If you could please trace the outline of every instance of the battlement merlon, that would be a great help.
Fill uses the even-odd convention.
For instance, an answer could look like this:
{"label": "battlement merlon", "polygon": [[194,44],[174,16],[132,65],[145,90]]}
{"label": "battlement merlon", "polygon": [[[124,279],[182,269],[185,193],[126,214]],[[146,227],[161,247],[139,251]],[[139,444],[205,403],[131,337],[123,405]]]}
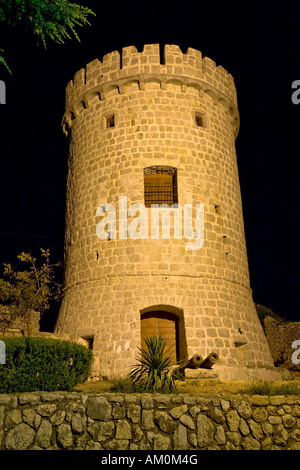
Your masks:
{"label": "battlement merlon", "polygon": [[122,86],[135,80],[142,89],[144,82],[153,79],[160,81],[163,88],[165,84],[174,82],[181,83],[183,92],[189,86],[197,88],[202,93],[208,93],[215,102],[221,102],[230,112],[237,136],[239,121],[236,90],[233,78],[222,66],[216,66],[215,62],[207,57],[203,58],[201,52],[192,48],[188,48],[187,52],[183,54],[178,45],[164,45],[163,60],[161,57],[159,44],[146,44],[142,52],[138,52],[135,46],[130,46],[122,48],[122,56],[117,50],[103,56],[102,62],[96,59],[89,63],[75,74],[74,79],[69,82],[66,89],[66,112],[63,120],[69,124],[71,114],[76,117],[80,111],[82,104],[86,105],[89,99],[96,95],[103,99],[107,90],[116,87],[122,90]]}

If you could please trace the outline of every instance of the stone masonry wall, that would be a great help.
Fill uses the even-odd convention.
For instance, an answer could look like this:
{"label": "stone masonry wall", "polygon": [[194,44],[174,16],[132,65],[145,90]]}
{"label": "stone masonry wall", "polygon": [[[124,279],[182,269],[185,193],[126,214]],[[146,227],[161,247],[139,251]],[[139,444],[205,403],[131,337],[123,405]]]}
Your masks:
{"label": "stone masonry wall", "polygon": [[204,397],[188,395],[176,395],[142,394],[138,395],[105,393],[95,395],[61,392],[35,392],[16,395],[0,395],[0,450],[150,450],[266,450],[300,450],[300,396],[232,396],[228,395]]}
{"label": "stone masonry wall", "polygon": [[[141,53],[134,47],[123,48],[121,55],[116,51],[92,62],[77,73],[66,89],[66,109],[62,126],[69,136],[69,158],[66,197],[66,210],[64,295],[55,329],[55,334],[68,334],[76,341],[80,338],[93,341],[93,374],[113,378],[128,373],[141,344],[141,324],[144,313],[162,311],[176,315],[178,324],[178,356],[181,361],[200,353],[204,357],[214,351],[220,355],[220,365],[227,367],[239,366],[255,368],[273,367],[271,354],[254,306],[250,284],[235,141],[239,126],[236,91],[232,76],[198,51],[189,48],[185,54],[175,45],[165,45],[163,61],[158,44],[146,45]],[[204,205],[204,244],[201,249],[187,249],[188,238],[184,232],[181,239],[173,236],[175,219],[167,208],[170,221],[170,238],[151,233],[152,214],[149,209],[148,233],[137,232],[137,238],[129,236],[129,226],[138,222],[129,209],[144,202],[144,171],[154,167],[171,167],[176,169],[177,176],[178,216],[185,220],[183,207],[192,205],[194,226],[196,204]],[[115,209],[116,227],[109,226],[109,236],[97,237],[97,227],[103,220],[97,209],[109,204]],[[126,197],[126,210],[120,210],[120,197]],[[202,117],[203,125],[197,125],[196,115]],[[113,116],[114,126],[108,125],[108,120]]]}
{"label": "stone masonry wall", "polygon": [[[0,337],[5,335],[6,336],[22,335],[25,331],[27,333],[28,326],[24,318],[20,316],[16,310],[10,306],[0,305]],[[32,334],[36,334],[39,330],[40,326],[40,313],[33,311],[32,312],[29,324],[30,330]]]}
{"label": "stone masonry wall", "polygon": [[268,315],[264,320],[265,333],[275,365],[284,365],[284,367],[294,370],[294,369],[299,370],[299,365],[295,366],[292,362],[292,354],[296,351],[292,347],[293,342],[300,339],[300,322],[280,322]]}

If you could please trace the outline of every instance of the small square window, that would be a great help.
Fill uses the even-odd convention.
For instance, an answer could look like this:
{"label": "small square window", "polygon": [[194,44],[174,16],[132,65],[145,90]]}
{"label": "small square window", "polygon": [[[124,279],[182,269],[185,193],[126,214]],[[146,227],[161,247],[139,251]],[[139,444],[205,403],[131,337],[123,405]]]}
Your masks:
{"label": "small square window", "polygon": [[93,350],[94,340],[94,336],[90,336],[86,337],[82,337],[82,338],[86,343],[86,347],[88,347],[88,349]]}
{"label": "small square window", "polygon": [[196,113],[195,116],[195,124],[199,127],[204,127],[204,118],[202,114]]}
{"label": "small square window", "polygon": [[106,129],[110,128],[115,127],[115,116],[113,115],[109,115],[111,116],[106,117]]}

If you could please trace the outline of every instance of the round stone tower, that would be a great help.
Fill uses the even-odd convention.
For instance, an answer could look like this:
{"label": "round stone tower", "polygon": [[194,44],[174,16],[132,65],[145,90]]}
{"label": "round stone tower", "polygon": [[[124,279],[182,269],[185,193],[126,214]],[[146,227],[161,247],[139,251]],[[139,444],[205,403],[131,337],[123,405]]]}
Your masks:
{"label": "round stone tower", "polygon": [[96,59],[78,72],[67,87],[63,128],[69,139],[69,166],[67,187],[64,296],[55,331],[88,341],[94,352],[93,373],[109,377],[124,376],[135,362],[135,357],[146,336],[161,334],[174,349],[174,359],[183,360],[197,353],[205,357],[213,351],[219,354],[218,370],[265,369],[273,366],[271,354],[254,306],[250,284],[235,144],[239,123],[235,85],[232,76],[198,51],[190,48],[184,54],[176,45],[166,45],[162,55],[158,44],[145,45],[142,53],[132,46],[105,55],[102,62]]}

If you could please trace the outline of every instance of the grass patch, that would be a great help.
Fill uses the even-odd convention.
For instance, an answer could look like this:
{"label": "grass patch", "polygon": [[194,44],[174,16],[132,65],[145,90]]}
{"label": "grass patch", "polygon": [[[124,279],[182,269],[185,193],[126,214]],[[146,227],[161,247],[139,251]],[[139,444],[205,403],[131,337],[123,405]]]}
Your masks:
{"label": "grass patch", "polygon": [[270,396],[281,395],[300,395],[300,381],[273,382],[263,381],[258,382],[254,382],[239,390],[239,393],[257,395],[266,395]]}
{"label": "grass patch", "polygon": [[[245,380],[235,381],[221,381],[218,379],[176,381],[176,388],[172,393],[202,396],[219,395],[260,395],[296,395],[300,396],[300,377],[294,380],[274,381]],[[74,389],[79,392],[88,393],[102,393],[106,392],[121,393],[142,393],[146,390],[140,389],[135,385],[130,384],[126,379],[116,378],[115,379],[103,380],[92,382],[87,381],[77,385]],[[170,393],[168,389],[164,392]]]}

